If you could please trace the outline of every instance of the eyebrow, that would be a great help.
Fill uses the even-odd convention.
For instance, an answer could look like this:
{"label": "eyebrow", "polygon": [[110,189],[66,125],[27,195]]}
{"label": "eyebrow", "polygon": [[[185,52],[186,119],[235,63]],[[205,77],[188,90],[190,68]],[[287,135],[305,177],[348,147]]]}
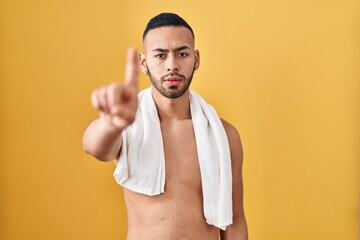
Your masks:
{"label": "eyebrow", "polygon": [[[189,49],[191,48],[186,45],[182,45],[184,46],[181,46],[177,48],[174,49],[175,51],[176,52]],[[153,52],[169,52],[169,50],[167,49],[160,48],[156,48],[151,51]]]}

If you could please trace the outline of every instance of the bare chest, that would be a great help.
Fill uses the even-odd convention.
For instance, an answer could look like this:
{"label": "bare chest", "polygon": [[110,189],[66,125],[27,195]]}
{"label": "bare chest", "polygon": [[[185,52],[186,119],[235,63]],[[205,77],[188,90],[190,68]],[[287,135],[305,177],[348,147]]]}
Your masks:
{"label": "bare chest", "polygon": [[166,176],[164,193],[156,196],[148,196],[140,194],[124,189],[124,193],[128,214],[128,225],[129,223],[128,239],[208,239],[217,239],[218,234],[216,228],[207,224],[203,214],[203,204],[200,169],[197,154],[196,142],[191,119],[174,123],[162,122],[161,125],[164,147]]}
{"label": "bare chest", "polygon": [[201,178],[199,164],[197,154],[196,142],[191,118],[187,120],[182,120],[176,123],[162,123],[161,125],[163,138],[166,170],[166,190],[172,190],[181,188],[183,186],[188,189],[192,187],[196,190],[199,190],[201,186]]}

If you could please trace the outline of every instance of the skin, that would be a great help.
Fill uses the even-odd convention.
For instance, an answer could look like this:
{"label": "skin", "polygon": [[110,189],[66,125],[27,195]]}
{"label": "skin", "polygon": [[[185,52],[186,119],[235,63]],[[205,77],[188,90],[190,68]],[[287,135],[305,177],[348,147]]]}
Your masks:
{"label": "skin", "polygon": [[144,52],[139,55],[135,49],[130,49],[128,53],[125,82],[112,84],[95,90],[92,95],[92,105],[100,112],[100,117],[92,122],[86,130],[83,139],[83,147],[85,151],[102,161],[109,161],[118,158],[122,146],[121,131],[134,121],[137,107],[137,100],[139,73],[139,64],[142,71],[149,76],[152,83],[152,94],[158,111],[164,144],[166,171],[166,178],[165,193],[155,196],[146,196],[124,188],[124,195],[128,217],[128,240],[146,239],[151,240],[155,239],[218,240],[220,234],[221,240],[248,240],[247,227],[243,207],[242,163],[243,155],[240,137],[236,129],[226,121],[222,120],[229,141],[232,161],[233,187],[233,223],[224,231],[206,223],[203,213],[203,204],[200,172],[195,139],[190,111],[189,94],[188,88],[191,82],[194,71],[200,67],[200,56],[199,51],[194,49],[194,38],[186,27],[168,26],[150,30],[144,40]]}

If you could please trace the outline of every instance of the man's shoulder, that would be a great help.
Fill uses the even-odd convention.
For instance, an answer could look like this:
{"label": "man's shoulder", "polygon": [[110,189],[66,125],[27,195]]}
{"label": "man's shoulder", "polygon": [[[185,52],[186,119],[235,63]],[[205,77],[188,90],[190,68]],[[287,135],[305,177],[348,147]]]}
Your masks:
{"label": "man's shoulder", "polygon": [[242,156],[242,146],[240,136],[238,130],[231,124],[225,120],[223,119],[221,119],[221,121],[223,125],[228,138],[229,145],[232,155],[241,156]]}
{"label": "man's shoulder", "polygon": [[232,124],[225,120],[221,118],[220,118],[227,135],[229,139],[229,140],[234,138],[237,139],[235,138],[240,138],[238,131]]}

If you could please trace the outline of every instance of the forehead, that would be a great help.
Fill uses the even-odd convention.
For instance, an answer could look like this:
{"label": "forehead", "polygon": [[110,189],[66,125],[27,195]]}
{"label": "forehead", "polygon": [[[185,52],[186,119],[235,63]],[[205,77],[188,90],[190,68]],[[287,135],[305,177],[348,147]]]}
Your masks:
{"label": "forehead", "polygon": [[185,27],[181,26],[165,26],[153,29],[148,32],[144,40],[144,47],[145,51],[150,50],[157,48],[169,49],[174,48],[181,46],[186,45],[192,49],[194,48],[194,38],[189,29]]}

